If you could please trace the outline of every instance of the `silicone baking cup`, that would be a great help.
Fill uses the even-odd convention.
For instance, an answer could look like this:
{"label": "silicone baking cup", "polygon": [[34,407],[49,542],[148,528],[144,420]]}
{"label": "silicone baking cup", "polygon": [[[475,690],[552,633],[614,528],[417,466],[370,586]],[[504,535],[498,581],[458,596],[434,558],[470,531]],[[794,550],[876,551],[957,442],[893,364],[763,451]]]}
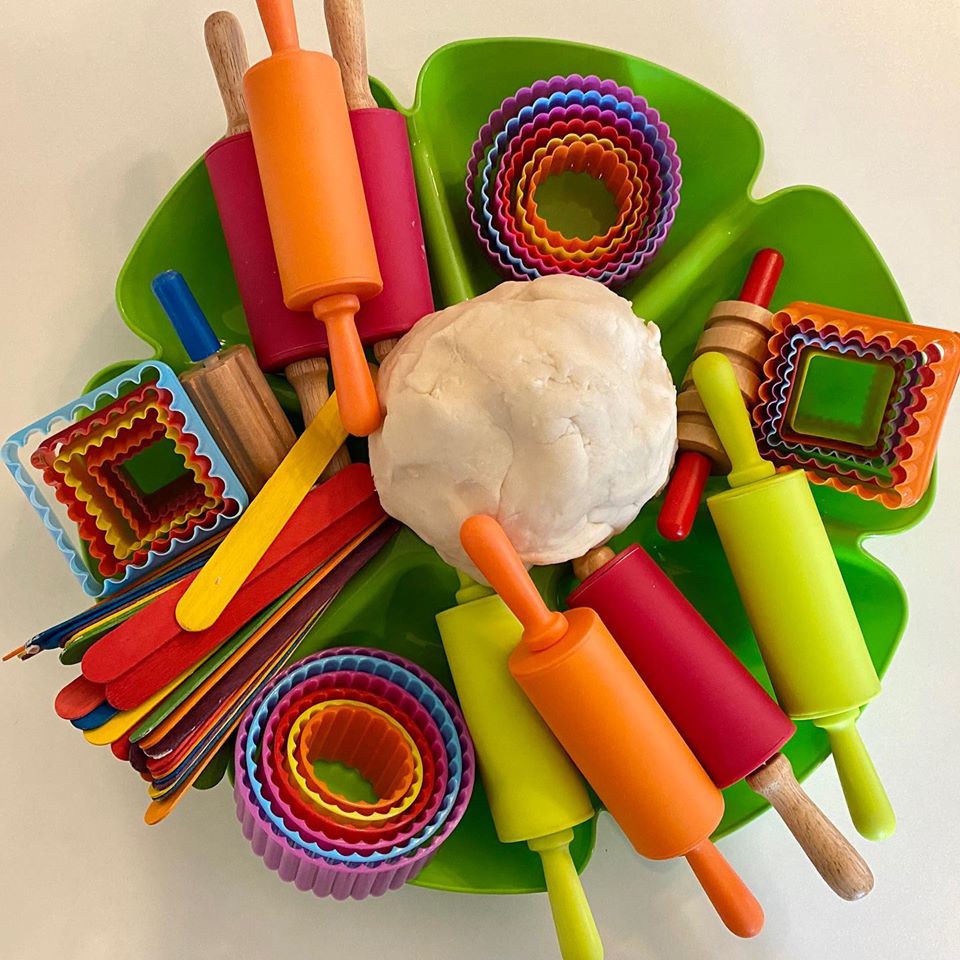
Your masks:
{"label": "silicone baking cup", "polygon": [[[246,493],[169,366],[158,361],[146,361],[13,434],[2,447],[2,459],[53,537],[87,595],[99,598],[119,591],[151,570],[192,549],[233,522],[248,502]],[[184,468],[166,491],[127,496],[132,483],[120,473],[133,457],[161,439],[169,441]]]}
{"label": "silicone baking cup", "polygon": [[[499,270],[511,279],[522,280],[554,273],[574,273],[617,287],[635,277],[658,251],[673,224],[681,181],[676,146],[659,114],[629,88],[599,77],[574,75],[537,82],[503,101],[479,132],[467,166],[466,189],[471,222],[480,243]],[[537,191],[547,179],[569,172],[588,175],[602,182],[611,195],[618,214],[607,231],[588,237],[568,236],[551,223],[537,199]]]}
{"label": "silicone baking cup", "polygon": [[[284,879],[318,895],[360,899],[396,888],[419,872],[462,817],[471,796],[475,774],[474,752],[461,713],[448,692],[418,665],[393,654],[361,648],[334,648],[309,658],[276,678],[246,711],[237,740],[235,798],[244,833],[265,862]],[[399,814],[406,823],[398,827],[389,820],[359,828],[360,820],[346,823],[329,816],[329,809],[311,804],[290,769],[290,760],[299,750],[295,729],[312,707],[333,701],[349,701],[356,695],[356,703],[375,707],[404,728],[424,759],[422,782],[412,800]],[[292,752],[287,749],[292,734]]]}

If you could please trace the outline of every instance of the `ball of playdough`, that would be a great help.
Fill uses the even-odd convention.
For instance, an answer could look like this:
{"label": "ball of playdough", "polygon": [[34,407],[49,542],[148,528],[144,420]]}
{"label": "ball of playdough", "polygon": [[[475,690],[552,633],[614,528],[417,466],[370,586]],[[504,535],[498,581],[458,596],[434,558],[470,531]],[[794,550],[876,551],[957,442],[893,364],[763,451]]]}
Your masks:
{"label": "ball of playdough", "polygon": [[370,463],[384,509],[430,543],[448,564],[480,577],[459,543],[461,522],[474,513],[496,517],[528,566],[573,560],[626,527],[665,483],[676,451],[676,392],[660,348],[660,329],[634,315],[630,303],[596,281],[568,276],[549,276],[530,282],[506,282],[487,293],[424,318],[396,345],[379,370],[378,389],[385,416],[381,430],[369,437]]}

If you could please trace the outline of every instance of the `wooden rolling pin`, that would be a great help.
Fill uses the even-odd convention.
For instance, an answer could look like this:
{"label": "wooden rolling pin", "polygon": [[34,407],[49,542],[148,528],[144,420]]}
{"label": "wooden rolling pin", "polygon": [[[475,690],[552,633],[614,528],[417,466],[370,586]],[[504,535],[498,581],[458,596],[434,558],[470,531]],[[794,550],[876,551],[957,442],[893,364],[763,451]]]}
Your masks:
{"label": "wooden rolling pin", "polygon": [[866,863],[799,785],[789,761],[780,751],[794,734],[795,726],[642,547],[635,544],[616,556],[608,550],[608,562],[582,582],[566,600],[570,607],[589,607],[598,615],[718,788],[724,789],[741,780],[773,805],[822,877],[837,894],[847,900],[860,899],[873,888],[873,876]]}
{"label": "wooden rolling pin", "polygon": [[[772,298],[783,267],[783,256],[775,249],[763,249],[756,254],[737,300],[718,302],[713,309],[695,349],[693,359],[710,350],[726,354],[733,366],[745,401],[751,407],[756,400],[774,315],[766,308]],[[680,451],[658,520],[658,530],[666,539],[683,540],[689,533],[710,471],[725,472],[729,471],[729,461],[693,381],[691,364],[684,376],[678,399],[678,446]]]}
{"label": "wooden rolling pin", "polygon": [[595,612],[586,608],[575,608],[564,614],[548,610],[509,539],[494,518],[480,515],[469,517],[461,527],[461,542],[467,554],[523,625],[523,638],[509,658],[509,671],[640,854],[653,860],[685,856],[726,927],[740,937],[757,936],[763,925],[763,908],[709,839],[723,815],[724,799]]}
{"label": "wooden rolling pin", "polygon": [[247,345],[239,344],[223,349],[182,275],[174,271],[165,271],[152,280],[152,289],[168,316],[194,365],[180,374],[179,379],[250,496],[254,497],[273,473],[295,442],[295,434]]}
{"label": "wooden rolling pin", "polygon": [[727,356],[709,351],[696,359],[692,371],[701,397],[733,465],[728,477],[731,489],[709,497],[707,503],[778,699],[785,712],[794,720],[807,719],[826,731],[853,823],[863,836],[877,841],[895,831],[895,813],[855,725],[862,707],[880,693],[880,683],[834,553],[803,469],[777,473],[773,464],[760,457],[739,383]]}

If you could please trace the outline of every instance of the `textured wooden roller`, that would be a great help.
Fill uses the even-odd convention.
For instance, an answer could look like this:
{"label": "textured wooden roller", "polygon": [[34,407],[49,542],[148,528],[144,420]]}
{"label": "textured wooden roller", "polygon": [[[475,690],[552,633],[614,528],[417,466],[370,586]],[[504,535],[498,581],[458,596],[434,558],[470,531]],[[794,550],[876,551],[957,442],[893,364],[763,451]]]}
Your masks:
{"label": "textured wooden roller", "polygon": [[727,356],[733,366],[743,397],[750,407],[755,403],[762,376],[762,365],[766,355],[766,347],[772,328],[773,312],[752,303],[740,300],[718,302],[711,313],[683,379],[677,401],[678,411],[678,443],[680,451],[694,451],[710,458],[717,472],[728,472],[730,465],[719,438],[712,426],[692,379],[692,360],[709,351],[719,352]]}

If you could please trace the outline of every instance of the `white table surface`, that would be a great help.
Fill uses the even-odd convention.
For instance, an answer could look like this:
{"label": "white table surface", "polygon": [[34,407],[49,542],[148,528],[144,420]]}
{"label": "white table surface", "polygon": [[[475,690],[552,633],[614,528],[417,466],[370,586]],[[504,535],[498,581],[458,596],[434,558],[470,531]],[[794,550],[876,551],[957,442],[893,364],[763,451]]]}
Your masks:
{"label": "white table surface", "polygon": [[[960,280],[960,69],[960,17],[954,4],[932,0],[802,0],[673,0],[658,7],[635,0],[491,0],[484,3],[368,0],[370,68],[408,102],[419,67],[430,52],[450,40],[487,35],[550,35],[615,47],[665,64],[729,98],[753,117],[765,135],[767,156],[757,195],[794,183],[818,183],[842,197],[871,234],[889,265],[917,322],[959,328]],[[144,784],[102,750],[90,748],[52,711],[52,697],[68,676],[53,655],[0,667],[0,955],[4,958],[301,958],[553,958],[556,954],[545,896],[470,898],[409,887],[380,900],[341,904],[298,893],[264,868],[240,834],[228,788],[195,794],[160,828],[143,826]],[[177,176],[221,131],[220,109],[201,41],[201,24],[213,0],[31,0],[0,8],[0,175],[0,264],[4,337],[0,358],[0,432],[3,436],[72,397],[91,372],[116,359],[143,356],[146,349],[120,322],[112,299],[115,274],[148,216]],[[956,559],[960,525],[960,403],[955,402],[940,445],[941,490],[929,518],[908,533],[869,546],[900,577],[911,599],[912,617],[878,703],[860,725],[898,812],[898,831],[880,846],[856,839],[877,874],[875,892],[852,905],[833,898],[770,813],[720,844],[766,906],[767,928],[753,942],[740,942],[723,931],[683,863],[653,864],[638,858],[606,815],[584,883],[611,958],[818,960],[952,960],[960,955],[956,745],[960,736],[960,576]],[[9,478],[0,481],[5,650],[83,606],[83,596],[22,495]],[[812,797],[849,829],[831,760],[806,782]],[[319,0],[300,0],[301,33],[308,45],[326,44]],[[266,53],[252,0],[237,2],[255,59]]]}

